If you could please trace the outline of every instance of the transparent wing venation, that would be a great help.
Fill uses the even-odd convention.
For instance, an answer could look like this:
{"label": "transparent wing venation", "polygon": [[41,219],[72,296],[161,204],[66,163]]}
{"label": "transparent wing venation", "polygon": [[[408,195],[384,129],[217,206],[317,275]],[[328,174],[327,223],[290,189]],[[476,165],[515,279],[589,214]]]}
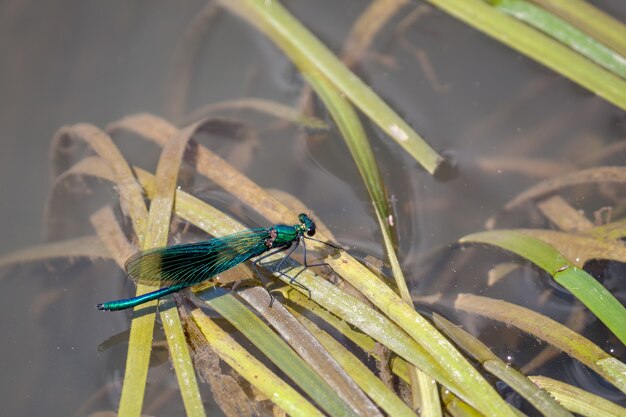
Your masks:
{"label": "transparent wing venation", "polygon": [[184,284],[192,285],[208,279],[266,251],[265,240],[270,237],[269,229],[262,228],[244,231],[223,237],[196,243],[177,245],[160,248],[151,249],[137,253],[129,258],[126,264],[126,272],[136,283],[167,285]]}

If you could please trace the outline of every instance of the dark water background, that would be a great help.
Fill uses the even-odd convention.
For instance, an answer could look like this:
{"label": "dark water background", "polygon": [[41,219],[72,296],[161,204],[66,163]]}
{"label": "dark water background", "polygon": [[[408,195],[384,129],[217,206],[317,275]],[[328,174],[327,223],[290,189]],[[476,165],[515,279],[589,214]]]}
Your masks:
{"label": "dark water background", "polygon": [[[459,177],[449,182],[436,182],[373,125],[368,130],[393,202],[400,233],[400,257],[415,288],[424,293],[446,290],[437,282],[435,269],[450,270],[450,255],[436,252],[464,235],[482,229],[485,221],[513,196],[542,179],[541,173],[519,172],[507,166],[487,167],[485,161],[525,154],[566,166],[577,160],[582,148],[591,151],[626,138],[626,120],[621,110],[433,8],[404,34],[408,41],[427,56],[437,77],[434,82],[389,27],[375,40],[374,50],[394,60],[392,68],[373,56],[359,65],[359,74],[438,150],[446,151],[459,162]],[[150,112],[167,117],[167,99],[174,69],[173,60],[186,26],[205,3],[201,2],[4,1],[0,5],[0,215],[3,227],[0,254],[41,242],[42,212],[50,182],[48,156],[50,140],[57,128],[84,121],[100,127],[131,113]],[[0,403],[6,416],[68,416],[115,408],[126,347],[121,334],[107,351],[98,351],[98,345],[128,328],[127,314],[102,314],[93,308],[94,303],[130,293],[123,275],[108,263],[72,262],[56,262],[3,271],[0,277],[4,285],[1,297]],[[339,240],[363,254],[382,255],[378,230],[365,190],[344,144],[334,134],[325,142],[301,142],[296,128],[263,137],[244,172],[262,186],[288,191],[303,201],[333,230]],[[221,100],[261,96],[296,107],[302,82],[295,70],[272,44],[241,21],[223,12],[214,23],[195,63],[188,110]],[[289,1],[284,4],[336,52],[342,49],[343,42],[366,3],[353,1]],[[182,414],[182,406],[162,350],[155,358],[145,412],[166,415]],[[208,137],[204,143],[224,156],[234,156],[232,142]],[[626,20],[626,8],[621,1],[594,2],[620,20]],[[584,388],[593,389],[592,381],[574,364],[554,375],[584,375]],[[129,148],[131,159],[152,168],[157,161]],[[599,383],[596,392],[624,401]],[[540,291],[529,290],[519,303],[527,302]],[[485,323],[463,323],[479,333]],[[434,254],[430,264],[419,263],[425,254]],[[581,208],[597,209],[593,202],[581,202]],[[459,289],[459,283],[449,278],[445,284]],[[519,290],[498,289],[504,297]],[[537,283],[534,272],[521,272]],[[475,276],[483,273],[480,266],[473,266]]]}

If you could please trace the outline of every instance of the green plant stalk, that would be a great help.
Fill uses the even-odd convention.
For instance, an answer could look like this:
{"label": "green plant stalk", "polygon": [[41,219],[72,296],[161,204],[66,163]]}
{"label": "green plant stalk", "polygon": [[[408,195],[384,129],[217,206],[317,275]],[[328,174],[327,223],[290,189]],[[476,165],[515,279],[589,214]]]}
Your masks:
{"label": "green plant stalk", "polygon": [[379,408],[365,393],[348,373],[306,327],[280,302],[274,302],[272,306],[270,296],[267,290],[260,287],[254,287],[238,291],[238,295],[255,310],[294,351],[331,386],[334,392],[359,415],[375,417],[384,417]]}
{"label": "green plant stalk", "polygon": [[211,346],[218,352],[219,356],[223,360],[268,398],[270,399],[291,416],[323,416],[323,414],[313,406],[301,395],[287,383],[278,377],[243,348],[225,332],[198,309],[191,311],[191,316],[196,323]]}
{"label": "green plant stalk", "polygon": [[333,356],[357,383],[369,397],[373,399],[388,415],[393,416],[416,417],[416,413],[412,410],[353,354],[344,347],[344,346],[306,317],[290,308],[292,313],[315,337]]}
{"label": "green plant stalk", "polygon": [[442,393],[442,397],[445,404],[445,409],[450,416],[455,417],[484,417],[486,416],[453,395],[449,393]]}
{"label": "green plant stalk", "polygon": [[[292,305],[298,305],[303,309],[316,315],[327,323],[369,355],[380,361],[382,359],[377,353],[376,346],[376,342],[371,336],[356,330],[345,321],[322,307],[303,294],[288,290],[288,285],[276,291],[281,291],[284,297],[289,299]],[[391,371],[407,383],[410,383],[408,372],[409,363],[402,356],[394,356],[391,360]],[[389,344],[378,342],[388,347]],[[413,363],[419,363],[414,360]],[[444,383],[448,388],[450,387]]]}
{"label": "green plant stalk", "polygon": [[481,363],[484,368],[502,381],[506,383],[534,406],[539,411],[544,415],[554,417],[574,417],[569,412],[545,392],[540,389],[521,373],[504,362],[497,356],[484,344],[468,332],[437,314],[434,314],[433,319],[438,328],[442,330],[459,346],[465,351]]}
{"label": "green plant stalk", "polygon": [[222,5],[245,19],[273,40],[298,67],[305,68],[308,74],[318,74],[322,75],[404,149],[432,175],[443,160],[431,147],[368,86],[342,63],[332,52],[275,0],[269,2],[262,0],[219,0]]}
{"label": "green plant stalk", "polygon": [[539,376],[529,376],[529,379],[539,386],[547,391],[558,401],[571,411],[586,417],[620,417],[626,415],[626,409],[619,406],[603,398],[574,386],[547,377]]}
{"label": "green plant stalk", "polygon": [[560,43],[536,30],[500,12],[486,3],[482,0],[427,0],[432,4],[454,16],[487,35],[544,65],[610,102],[621,109],[626,110],[626,82],[617,76],[593,63]]}
{"label": "green plant stalk", "polygon": [[531,0],[535,3],[540,5],[573,24],[576,27],[586,32],[623,56],[626,56],[626,27],[623,23],[595,7],[590,2],[582,0]]}
{"label": "green plant stalk", "polygon": [[[129,347],[126,360],[125,373],[118,411],[119,417],[140,417],[142,409],[148,370],[153,334],[153,329],[156,312],[157,301],[143,304],[144,311],[154,311],[136,317],[131,323],[129,338]],[[149,291],[138,286],[136,294],[140,295]]]}
{"label": "green plant stalk", "polygon": [[[163,147],[157,167],[155,192],[148,214],[147,226],[141,244],[143,249],[166,246],[179,170],[187,143],[195,129],[193,125],[183,130]],[[155,301],[135,308],[130,330],[129,343],[126,366],[126,376],[123,383],[118,415],[123,416],[139,416],[141,412],[151,350],[156,308],[159,303]],[[176,306],[168,296],[160,300],[160,314],[167,339],[169,352],[179,385],[187,415],[193,417],[204,417],[205,413],[185,335]],[[140,295],[158,289],[158,285],[149,285],[138,283],[136,292]],[[138,311],[148,313],[137,315]]]}
{"label": "green plant stalk", "polygon": [[604,287],[594,278],[583,270],[576,267],[570,267],[569,269],[558,271],[553,275],[555,282],[566,288],[599,318],[621,341],[626,344],[626,327],[624,325],[626,318],[626,308]]}
{"label": "green plant stalk", "polygon": [[[303,73],[312,87],[317,92],[335,121],[353,157],[370,195],[382,233],[386,251],[391,265],[393,275],[401,297],[412,307],[412,301],[405,278],[396,255],[393,242],[394,231],[390,223],[392,219],[384,186],[374,155],[358,116],[349,102],[322,76],[314,76],[306,73],[304,68]],[[432,377],[419,377],[420,371],[414,368],[409,370],[413,399],[420,399],[422,412],[425,417],[441,417],[441,410],[437,385],[431,383]]]}
{"label": "green plant stalk", "polygon": [[382,285],[372,272],[360,263],[353,261],[345,253],[341,253],[338,258],[329,259],[329,263],[335,271],[345,278],[362,293],[387,316],[405,331],[416,341],[423,346],[450,375],[454,375],[456,381],[463,386],[468,396],[472,398],[472,405],[485,414],[490,416],[505,415],[514,415],[511,409],[484,379],[450,343],[426,320],[396,295],[389,287]]}
{"label": "green plant stalk", "polygon": [[483,365],[484,369],[490,373],[508,384],[524,398],[536,407],[543,415],[553,417],[574,417],[571,413],[557,401],[554,400],[550,395],[533,385],[531,381],[524,375],[511,367],[500,359],[484,361]]}
{"label": "green plant stalk", "polygon": [[176,375],[187,417],[201,417],[206,415],[199,388],[193,363],[190,354],[185,333],[183,329],[176,305],[171,299],[165,299],[160,302],[159,307],[159,312],[164,331],[167,339],[170,359]]}
{"label": "green plant stalk", "polygon": [[332,327],[344,337],[349,340],[361,349],[367,354],[380,360],[376,352],[376,342],[372,337],[353,327],[345,320],[319,305],[307,296],[298,292],[291,291],[291,287],[286,285],[274,291],[280,291],[286,299],[290,299],[289,307],[298,306],[302,311],[306,311],[315,315]]}
{"label": "green plant stalk", "polygon": [[394,231],[390,223],[391,213],[383,181],[371,147],[358,116],[349,102],[323,77],[315,77],[304,72],[305,77],[322,100],[336,123],[350,151],[371,198],[384,239],[386,249],[396,284],[403,299],[412,305],[410,294],[393,246],[394,237]]}
{"label": "green plant stalk", "polygon": [[504,301],[470,294],[463,293],[457,295],[454,305],[456,309],[473,314],[477,314],[518,328],[552,345],[596,372],[609,382],[626,394],[626,365],[611,356],[583,336],[550,318],[518,305]]}
{"label": "green plant stalk", "polygon": [[222,289],[215,288],[198,296],[233,325],[282,371],[308,395],[325,411],[330,415],[356,416],[357,415],[318,374],[308,365],[273,331],[259,318],[247,308],[231,294]]}
{"label": "green plant stalk", "polygon": [[538,29],[563,43],[593,61],[622,78],[626,78],[626,59],[585,33],[574,27],[564,20],[524,0],[490,0],[496,8]]}
{"label": "green plant stalk", "polygon": [[461,239],[461,243],[473,242],[494,245],[515,253],[542,268],[583,303],[594,314],[624,343],[626,343],[626,325],[626,308],[608,291],[592,277],[584,271],[574,266],[572,262],[567,259],[550,245],[536,238],[518,231],[508,230],[499,230],[497,231],[483,232],[469,235]]}
{"label": "green plant stalk", "polygon": [[[419,390],[420,407],[419,408],[421,417],[441,417],[443,414],[438,386],[433,378],[427,374],[418,370],[411,365],[407,370],[410,381],[413,386],[417,386]],[[415,378],[413,375],[415,369],[416,373]]]}

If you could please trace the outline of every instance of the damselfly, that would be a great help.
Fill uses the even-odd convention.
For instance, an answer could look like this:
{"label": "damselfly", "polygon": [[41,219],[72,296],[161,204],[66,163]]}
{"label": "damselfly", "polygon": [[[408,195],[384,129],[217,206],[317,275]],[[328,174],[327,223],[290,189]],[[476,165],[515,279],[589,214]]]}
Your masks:
{"label": "damselfly", "polygon": [[106,302],[95,306],[100,310],[111,311],[127,309],[181,290],[209,279],[242,263],[253,258],[258,258],[253,261],[255,266],[264,259],[276,253],[289,250],[287,254],[276,266],[273,270],[280,272],[286,260],[301,243],[303,245],[304,267],[319,266],[324,264],[307,264],[305,239],[310,239],[335,247],[334,245],[311,238],[316,233],[316,224],[305,214],[298,215],[300,223],[292,226],[279,224],[267,228],[256,228],[196,243],[176,245],[142,251],[130,257],[125,266],[126,272],[136,282],[166,285],[155,291],[131,298]]}

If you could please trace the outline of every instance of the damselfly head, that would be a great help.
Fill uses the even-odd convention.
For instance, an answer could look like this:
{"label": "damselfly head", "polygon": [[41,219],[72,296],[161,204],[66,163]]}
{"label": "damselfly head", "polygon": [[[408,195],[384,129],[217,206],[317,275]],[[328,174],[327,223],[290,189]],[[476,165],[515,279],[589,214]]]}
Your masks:
{"label": "damselfly head", "polygon": [[301,223],[305,228],[306,234],[311,237],[315,235],[316,231],[316,226],[313,220],[310,219],[308,215],[302,213],[300,214],[299,214],[298,218]]}

